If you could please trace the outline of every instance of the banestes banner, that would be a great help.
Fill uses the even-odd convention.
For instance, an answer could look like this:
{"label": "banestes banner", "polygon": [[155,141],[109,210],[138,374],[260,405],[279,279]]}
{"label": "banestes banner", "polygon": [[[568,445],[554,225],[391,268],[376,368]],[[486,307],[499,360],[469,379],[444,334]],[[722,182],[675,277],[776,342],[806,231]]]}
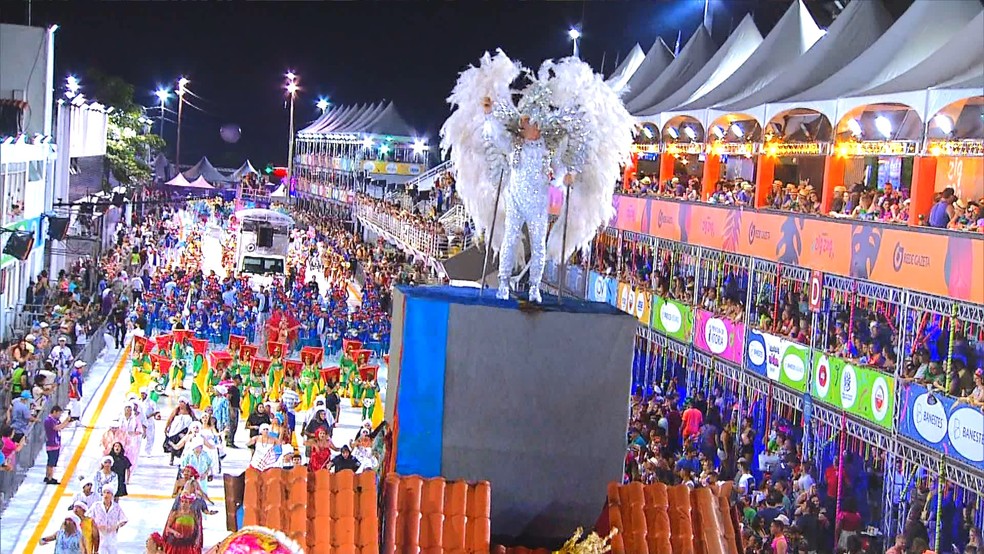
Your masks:
{"label": "banestes banner", "polygon": [[913,440],[984,471],[984,413],[980,407],[957,403],[955,399],[939,393],[932,393],[924,386],[912,383],[903,386],[901,398],[903,404],[899,422],[899,433]]}
{"label": "banestes banner", "polygon": [[892,429],[894,413],[894,396],[895,384],[894,377],[871,369],[854,365],[851,361],[817,352],[813,359],[813,373],[812,394],[814,399],[888,429]]}
{"label": "banestes banner", "polygon": [[615,200],[616,214],[610,225],[622,230],[759,258],[908,289],[984,304],[984,234],[957,235],[890,227],[875,223],[829,219],[807,216],[616,195]]}
{"label": "banestes banner", "polygon": [[800,392],[807,392],[808,388],[809,348],[789,340],[753,329],[747,329],[748,340],[746,348],[746,359],[748,368],[772,381],[776,381],[793,389]]}
{"label": "banestes banner", "polygon": [[634,287],[628,283],[620,282],[617,287],[617,308],[634,316],[644,325],[650,325],[651,293],[645,291],[638,287]]}

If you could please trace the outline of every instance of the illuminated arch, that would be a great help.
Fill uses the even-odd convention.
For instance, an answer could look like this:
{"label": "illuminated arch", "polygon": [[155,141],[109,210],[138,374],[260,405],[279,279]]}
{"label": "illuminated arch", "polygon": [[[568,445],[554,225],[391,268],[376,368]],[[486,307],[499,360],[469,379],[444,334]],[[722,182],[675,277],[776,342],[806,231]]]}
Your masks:
{"label": "illuminated arch", "polygon": [[688,115],[678,115],[669,119],[663,127],[661,134],[663,143],[703,143],[706,139],[705,129],[698,119]]}
{"label": "illuminated arch", "polygon": [[783,142],[792,143],[830,142],[833,137],[833,129],[829,118],[819,111],[809,108],[790,108],[777,113],[771,117],[764,129],[763,140],[768,141],[777,139]]}
{"label": "illuminated arch", "polygon": [[[839,141],[849,140],[876,141],[890,140],[895,141],[921,141],[923,133],[923,122],[917,111],[908,105],[900,103],[876,103],[857,106],[842,115],[838,121],[834,131],[834,138]],[[887,120],[887,125],[881,122]]]}

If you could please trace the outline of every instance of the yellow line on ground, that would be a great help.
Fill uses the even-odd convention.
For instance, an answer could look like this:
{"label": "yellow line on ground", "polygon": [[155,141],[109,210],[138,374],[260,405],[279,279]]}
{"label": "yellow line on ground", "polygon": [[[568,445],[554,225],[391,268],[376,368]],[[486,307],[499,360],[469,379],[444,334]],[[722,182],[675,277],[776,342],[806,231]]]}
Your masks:
{"label": "yellow line on ground", "polygon": [[26,546],[23,554],[32,554],[37,546],[56,510],[60,497],[66,494],[66,490],[71,477],[74,473],[82,457],[95,426],[98,421],[103,409],[110,397],[125,364],[128,359],[131,346],[129,343],[122,352],[119,360],[114,368],[113,373],[108,384],[95,408],[91,421],[92,425],[86,427],[82,438],[63,474],[63,478],[57,488]]}
{"label": "yellow line on ground", "polygon": [[[175,497],[171,495],[140,493],[128,493],[125,499],[150,500],[173,500]],[[209,496],[210,499],[215,502],[224,501],[224,496]],[[69,492],[65,492],[60,496],[65,497],[73,496],[75,495]]]}

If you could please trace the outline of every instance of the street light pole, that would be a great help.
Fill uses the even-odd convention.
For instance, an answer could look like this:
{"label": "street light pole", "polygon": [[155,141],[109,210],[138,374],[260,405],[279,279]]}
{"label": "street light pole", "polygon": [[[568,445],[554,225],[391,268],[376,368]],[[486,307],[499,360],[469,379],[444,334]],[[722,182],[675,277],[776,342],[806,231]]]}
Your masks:
{"label": "street light pole", "polygon": [[[288,152],[288,179],[292,180],[294,176],[294,106],[296,94],[299,88],[297,84],[297,76],[291,70],[286,74],[287,80],[286,89],[290,97],[289,116],[289,129]],[[288,190],[289,186],[290,181],[288,181]]]}
{"label": "street light pole", "polygon": [[177,126],[176,154],[175,163],[177,170],[180,174],[181,133],[183,108],[183,100],[186,90],[186,86],[189,82],[187,78],[181,77],[178,82],[178,89],[176,93],[179,99]]}

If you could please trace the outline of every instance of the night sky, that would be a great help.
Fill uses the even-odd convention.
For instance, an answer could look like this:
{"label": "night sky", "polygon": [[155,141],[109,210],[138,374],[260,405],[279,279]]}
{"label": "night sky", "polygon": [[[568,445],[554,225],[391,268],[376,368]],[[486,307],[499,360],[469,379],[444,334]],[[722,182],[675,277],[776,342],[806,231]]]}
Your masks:
{"label": "night sky", "polygon": [[[192,163],[205,154],[219,167],[236,167],[248,156],[256,166],[285,162],[288,127],[283,74],[290,68],[299,75],[302,89],[296,105],[297,129],[318,116],[315,104],[320,95],[339,105],[393,99],[405,119],[434,145],[448,108],[444,101],[459,71],[486,51],[501,47],[511,56],[535,67],[545,58],[568,56],[572,48],[566,32],[572,25],[582,28],[581,56],[599,70],[604,57],[606,75],[637,41],[646,49],[660,36],[672,48],[681,29],[684,43],[701,21],[704,0],[644,2],[460,2],[343,2],[35,1],[32,6],[33,25],[60,24],[56,37],[56,79],[62,84],[67,73],[83,73],[89,66],[122,78],[136,86],[138,104],[157,105],[153,91],[161,84],[173,89],[178,76],[190,78],[191,101],[203,111],[185,108],[182,129],[182,164]],[[721,43],[745,13],[752,12],[764,35],[790,4],[785,0],[712,0],[715,38]],[[25,24],[27,3],[6,1],[0,5],[0,21]],[[242,137],[236,145],[222,142],[218,129],[228,122],[242,127]],[[830,24],[819,0],[809,6],[821,25]],[[165,138],[173,155],[176,126],[165,121]]]}

